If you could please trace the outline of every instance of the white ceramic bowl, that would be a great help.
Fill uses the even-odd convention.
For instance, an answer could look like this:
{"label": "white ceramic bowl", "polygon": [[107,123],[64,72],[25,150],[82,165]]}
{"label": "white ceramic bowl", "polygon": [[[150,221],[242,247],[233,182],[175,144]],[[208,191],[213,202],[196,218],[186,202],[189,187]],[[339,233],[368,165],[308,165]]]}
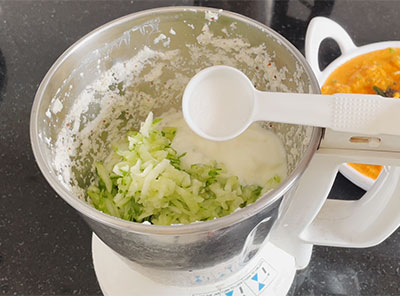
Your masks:
{"label": "white ceramic bowl", "polygon": [[[374,43],[358,47],[354,43],[346,31],[339,25],[335,22],[325,17],[316,17],[311,20],[307,30],[305,42],[305,54],[307,60],[314,72],[321,88],[333,71],[348,61],[363,54],[387,48],[400,48],[400,41],[389,41]],[[319,63],[319,49],[323,40],[328,38],[332,38],[339,46],[341,51],[341,55],[327,66],[323,71],[320,70]],[[362,174],[347,164],[343,164],[340,168],[340,172],[353,183],[365,190],[369,190],[376,181]]]}

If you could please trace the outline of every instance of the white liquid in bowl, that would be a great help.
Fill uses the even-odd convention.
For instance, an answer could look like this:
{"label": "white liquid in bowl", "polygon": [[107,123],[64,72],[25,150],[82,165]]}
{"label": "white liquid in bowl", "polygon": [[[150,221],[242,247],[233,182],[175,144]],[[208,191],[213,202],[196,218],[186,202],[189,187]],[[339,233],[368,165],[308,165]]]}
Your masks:
{"label": "white liquid in bowl", "polygon": [[182,164],[188,166],[197,163],[208,163],[214,160],[224,164],[228,172],[239,177],[241,183],[250,184],[256,184],[262,186],[273,176],[278,175],[283,179],[287,176],[287,169],[286,154],[280,139],[274,133],[263,128],[257,123],[253,124],[242,134],[236,138],[228,141],[218,142],[207,140],[195,134],[188,126],[184,120],[181,112],[168,112],[161,116],[163,118],[162,125],[176,127],[177,133],[173,141],[172,147],[180,153],[186,152],[187,154],[182,159]]}

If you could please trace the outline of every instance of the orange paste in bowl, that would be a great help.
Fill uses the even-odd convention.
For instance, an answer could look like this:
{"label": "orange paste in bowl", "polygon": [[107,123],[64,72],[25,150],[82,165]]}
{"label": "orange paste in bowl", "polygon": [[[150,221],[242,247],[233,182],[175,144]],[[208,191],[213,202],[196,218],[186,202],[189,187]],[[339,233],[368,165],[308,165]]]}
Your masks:
{"label": "orange paste in bowl", "polygon": [[[398,98],[400,97],[400,48],[386,48],[388,49],[379,50],[358,56],[352,59],[336,69],[327,79],[321,90],[323,94],[346,93],[375,94]],[[375,180],[379,175],[383,167],[379,165],[355,164],[349,163],[349,165],[364,175]]]}

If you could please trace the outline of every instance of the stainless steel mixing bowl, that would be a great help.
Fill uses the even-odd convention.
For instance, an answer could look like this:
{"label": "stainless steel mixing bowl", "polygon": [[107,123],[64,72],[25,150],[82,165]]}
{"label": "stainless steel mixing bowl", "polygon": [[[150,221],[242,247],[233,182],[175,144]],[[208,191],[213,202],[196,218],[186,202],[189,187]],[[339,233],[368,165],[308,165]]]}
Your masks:
{"label": "stainless steel mixing bowl", "polygon": [[[255,203],[228,216],[211,221],[184,225],[163,226],[147,225],[122,220],[105,214],[91,207],[85,200],[85,196],[77,193],[76,187],[85,189],[93,178],[92,163],[96,155],[85,155],[78,149],[68,154],[69,150],[57,151],[56,147],[69,115],[77,110],[73,108],[83,100],[82,92],[108,70],[117,65],[122,65],[145,50],[152,50],[162,53],[175,51],[174,63],[159,58],[158,62],[167,63],[161,67],[165,73],[157,81],[139,80],[156,68],[157,64],[143,64],[143,71],[138,74],[137,83],[127,86],[127,94],[131,94],[129,111],[133,113],[134,123],[143,118],[143,114],[136,110],[143,102],[143,97],[136,95],[138,91],[163,99],[150,106],[157,115],[173,106],[178,108],[185,84],[199,69],[216,64],[228,64],[244,71],[256,84],[256,88],[262,89],[319,93],[319,87],[310,68],[301,54],[284,38],[269,28],[253,20],[234,13],[205,8],[185,7],[172,7],[155,9],[132,14],[113,21],[88,34],[68,49],[53,65],[43,80],[37,92],[32,109],[30,130],[33,151],[40,169],[49,183],[62,198],[79,212],[98,236],[109,246],[138,268],[173,275],[182,274],[184,278],[178,280],[184,284],[197,284],[189,275],[214,266],[223,266],[216,274],[203,273],[204,281],[215,281],[224,272],[234,273],[254,255],[266,238],[279,213],[279,208],[283,198],[287,200],[318,146],[322,129],[266,123],[264,127],[275,130],[284,144],[288,160],[288,176],[278,188],[266,194]],[[77,134],[100,114],[99,105],[90,106],[75,118],[85,118],[75,130]],[[77,137],[73,134],[66,143],[75,143],[81,141],[95,145],[98,139]],[[172,79],[182,84],[167,91],[162,86]],[[68,175],[60,169],[60,157],[72,162],[62,164],[69,168]],[[108,150],[110,141],[106,136],[99,149]],[[94,96],[102,96],[100,91]],[[103,128],[99,123],[97,129]]]}

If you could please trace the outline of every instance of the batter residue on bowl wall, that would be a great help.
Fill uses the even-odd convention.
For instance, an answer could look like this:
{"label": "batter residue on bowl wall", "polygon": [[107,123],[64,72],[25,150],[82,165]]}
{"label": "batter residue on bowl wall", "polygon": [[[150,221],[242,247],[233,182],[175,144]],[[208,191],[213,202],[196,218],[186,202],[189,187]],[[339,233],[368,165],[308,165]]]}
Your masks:
{"label": "batter residue on bowl wall", "polygon": [[[283,82],[288,81],[295,84],[299,93],[309,91],[309,86],[299,79],[303,72],[301,66],[293,73],[289,74],[285,66],[278,68],[274,62],[274,53],[268,52],[265,42],[254,47],[242,36],[236,33],[236,25],[233,23],[222,28],[218,34],[212,31],[209,24],[203,25],[194,41],[177,48],[174,45],[174,38],[180,37],[180,27],[174,26],[163,31],[154,29],[153,40],[141,49],[128,60],[117,62],[106,71],[101,72],[98,78],[85,88],[75,99],[72,107],[65,118],[63,126],[57,137],[56,141],[51,149],[54,153],[54,166],[61,182],[72,189],[75,194],[82,199],[86,199],[85,189],[96,179],[95,169],[93,165],[94,161],[103,161],[109,154],[111,144],[116,142],[130,130],[137,128],[151,110],[157,117],[172,108],[179,109],[184,88],[192,76],[205,67],[221,64],[232,66],[242,70],[260,90],[283,91],[291,91]],[[307,127],[289,127],[282,127],[282,135],[277,127],[276,134],[286,145],[288,171],[295,166],[297,159],[308,142],[312,130]],[[47,113],[48,117],[55,115],[60,108],[58,101],[62,103],[63,99],[56,95]],[[266,123],[263,127],[272,128]],[[161,51],[155,48],[162,46]],[[302,142],[295,139],[304,139]]]}

